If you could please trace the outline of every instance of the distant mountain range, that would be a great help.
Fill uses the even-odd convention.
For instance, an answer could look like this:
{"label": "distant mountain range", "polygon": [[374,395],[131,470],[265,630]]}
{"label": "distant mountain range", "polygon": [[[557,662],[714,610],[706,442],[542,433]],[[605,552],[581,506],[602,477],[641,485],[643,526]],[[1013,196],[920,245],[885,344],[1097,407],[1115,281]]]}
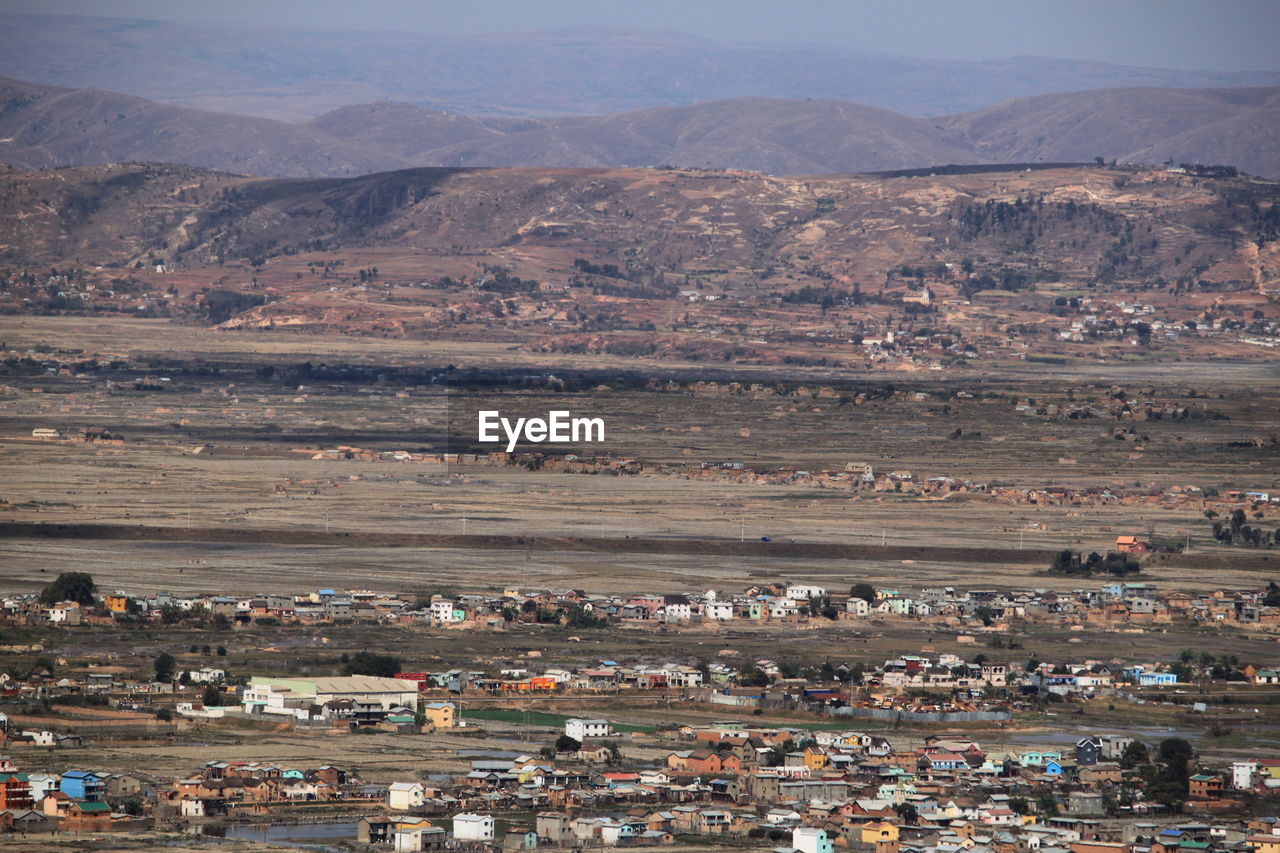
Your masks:
{"label": "distant mountain range", "polygon": [[1227,87],[1280,85],[1280,73],[1184,71],[1023,56],[993,61],[948,61],[895,56],[831,45],[738,44],[719,42],[674,31],[586,28],[524,33],[461,35],[307,29],[304,21],[288,29],[242,25],[188,24],[123,18],[0,14],[0,75],[67,87],[109,89],[187,107],[300,121],[348,104],[392,100],[461,114],[504,116],[597,115],[746,97],[851,101],[911,115],[941,115],[982,109],[1009,99],[1064,91],[1143,87]]}
{"label": "distant mountain range", "polygon": [[275,177],[346,176],[418,166],[502,166],[591,167],[676,165],[794,175],[876,171],[966,163],[1083,162],[1098,156],[1123,162],[1191,162],[1233,165],[1252,174],[1280,177],[1280,86],[1210,89],[1109,89],[1019,98],[976,111],[932,118],[905,115],[843,100],[739,98],[597,116],[510,118],[459,115],[402,103],[380,102],[341,107],[302,124],[180,107],[107,91],[69,89],[0,78],[0,161],[25,169],[131,161],[169,162]]}

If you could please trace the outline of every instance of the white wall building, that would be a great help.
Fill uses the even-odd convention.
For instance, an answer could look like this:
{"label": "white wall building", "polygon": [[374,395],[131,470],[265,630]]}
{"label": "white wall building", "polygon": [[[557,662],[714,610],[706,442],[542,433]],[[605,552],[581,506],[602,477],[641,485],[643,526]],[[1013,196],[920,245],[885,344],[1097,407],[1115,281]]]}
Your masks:
{"label": "white wall building", "polygon": [[704,614],[705,618],[715,621],[728,621],[734,618],[734,610],[732,602],[709,601],[704,604]]}
{"label": "white wall building", "polygon": [[792,847],[802,853],[833,853],[834,849],[833,840],[829,838],[826,831],[822,829],[809,827],[795,827],[792,831]]}
{"label": "white wall building", "polygon": [[452,600],[444,599],[436,599],[431,602],[430,614],[433,621],[446,624],[461,621],[457,618],[457,612],[455,604]]}
{"label": "white wall building", "polygon": [[399,706],[417,711],[419,700],[417,683],[409,680],[368,676],[303,678],[299,679],[253,677],[241,696],[245,713],[253,713],[301,716],[309,705],[322,705],[330,701],[346,699],[363,706],[377,707],[386,712]]}
{"label": "white wall building", "polygon": [[493,840],[495,823],[493,816],[468,813],[461,813],[453,817],[453,834],[456,839],[461,840],[488,841]]}
{"label": "white wall building", "polygon": [[1232,765],[1232,786],[1239,790],[1247,790],[1252,788],[1259,766],[1256,761],[1234,761]]}
{"label": "white wall building", "polygon": [[421,806],[425,801],[425,788],[421,783],[411,782],[396,782],[389,785],[387,800],[388,808],[394,811],[406,811]]}
{"label": "white wall building", "polygon": [[609,736],[611,732],[609,721],[601,719],[588,719],[572,718],[565,721],[564,731],[566,735],[580,742],[584,742],[588,738]]}

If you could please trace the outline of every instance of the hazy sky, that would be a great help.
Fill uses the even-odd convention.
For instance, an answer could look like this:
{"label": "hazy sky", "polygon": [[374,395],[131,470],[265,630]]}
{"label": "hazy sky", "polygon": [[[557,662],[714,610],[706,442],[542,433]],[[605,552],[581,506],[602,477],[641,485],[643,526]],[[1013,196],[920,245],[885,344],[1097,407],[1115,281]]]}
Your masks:
{"label": "hazy sky", "polygon": [[1001,58],[1024,54],[1170,68],[1218,70],[1280,70],[1280,0],[905,0],[517,0],[165,0],[0,0],[0,10],[15,12],[69,13],[182,21],[212,21],[327,28],[396,29],[438,33],[516,31],[586,25],[676,29],[724,41],[829,43],[919,57],[966,59]]}

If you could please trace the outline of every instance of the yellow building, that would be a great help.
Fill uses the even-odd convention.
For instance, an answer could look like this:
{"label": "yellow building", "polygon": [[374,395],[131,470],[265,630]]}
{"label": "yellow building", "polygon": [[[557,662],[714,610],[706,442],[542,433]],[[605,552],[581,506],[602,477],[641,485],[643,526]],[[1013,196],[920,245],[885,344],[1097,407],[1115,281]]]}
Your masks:
{"label": "yellow building", "polygon": [[127,612],[129,598],[125,595],[121,594],[111,594],[104,597],[104,605],[109,612],[116,613],[123,613]]}
{"label": "yellow building", "polygon": [[426,722],[437,728],[451,728],[455,726],[455,716],[456,708],[452,703],[442,702],[434,702],[423,705],[423,712],[425,716]]}
{"label": "yellow building", "polygon": [[879,842],[890,841],[895,842],[899,841],[899,829],[896,825],[886,822],[873,822],[862,825],[860,841],[865,844],[875,844]]}
{"label": "yellow building", "polygon": [[828,756],[825,750],[808,747],[804,753],[804,761],[806,768],[812,771],[825,769],[829,765],[830,761]]}

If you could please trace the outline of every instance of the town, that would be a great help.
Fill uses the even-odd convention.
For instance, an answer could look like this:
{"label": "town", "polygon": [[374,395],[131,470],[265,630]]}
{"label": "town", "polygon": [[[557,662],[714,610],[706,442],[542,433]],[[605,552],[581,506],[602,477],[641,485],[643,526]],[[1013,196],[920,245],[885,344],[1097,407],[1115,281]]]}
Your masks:
{"label": "town", "polygon": [[[1186,648],[1161,659],[1100,656],[1078,641],[1096,631],[1155,631],[1179,624],[1280,637],[1280,586],[1190,594],[1143,581],[1105,581],[1067,593],[938,587],[904,591],[857,582],[845,591],[803,582],[762,583],[735,592],[617,595],[512,586],[502,591],[430,595],[333,588],[242,596],[99,591],[89,575],[64,572],[40,593],[0,597],[0,630],[57,629],[3,675],[3,830],[35,836],[47,832],[152,836],[195,831],[248,839],[256,826],[305,826],[316,809],[359,850],[548,849],[649,845],[693,849],[751,846],[773,849],[1019,853],[1028,850],[1119,853],[1140,849],[1273,852],[1279,844],[1280,753],[1230,747],[1230,729],[1270,718],[1280,693],[1274,654],[1253,659]],[[425,757],[420,745],[449,743],[448,759],[408,773],[345,761],[314,764],[216,757],[170,774],[80,759],[96,745],[205,738],[221,728],[261,727],[331,743],[370,734]],[[578,655],[546,657],[535,648],[476,657],[477,666],[434,669],[391,653],[344,653],[332,674],[262,673],[244,667],[248,643],[275,645],[308,626],[335,632],[364,623],[389,631],[480,637],[525,630],[559,633]],[[786,656],[757,657],[728,647],[670,656],[591,657],[590,638],[609,632],[681,632],[686,650],[737,625],[783,637],[818,624],[842,626],[850,640],[898,623],[926,624],[972,650],[817,660]],[[66,654],[78,632],[152,630],[173,638],[174,649],[149,660],[110,652]],[[1054,625],[1076,635],[1049,654],[1021,650],[1030,626]],[[1125,708],[1069,736],[1051,718]],[[180,646],[183,633],[204,628],[225,639],[217,646]],[[1189,733],[1203,727],[1211,739],[1198,749]],[[1167,728],[1136,723],[1144,718],[1169,720]]]}

